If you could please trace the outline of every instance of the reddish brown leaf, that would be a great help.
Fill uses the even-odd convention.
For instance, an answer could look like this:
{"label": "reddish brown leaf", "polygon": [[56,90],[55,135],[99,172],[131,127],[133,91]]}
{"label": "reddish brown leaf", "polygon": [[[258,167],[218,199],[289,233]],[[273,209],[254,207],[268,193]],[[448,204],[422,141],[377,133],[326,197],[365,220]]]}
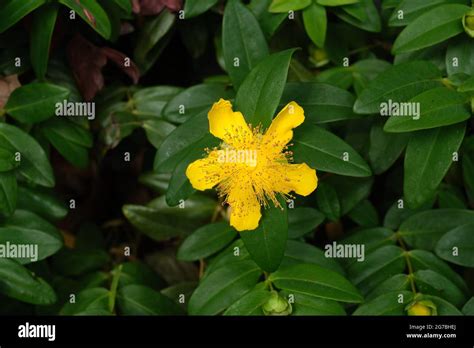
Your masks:
{"label": "reddish brown leaf", "polygon": [[0,109],[4,107],[6,104],[12,92],[17,88],[21,86],[19,81],[17,75],[12,75],[4,77],[0,77]]}
{"label": "reddish brown leaf", "polygon": [[133,0],[132,6],[133,8],[133,12],[138,14],[147,16],[150,15],[156,15],[160,13],[165,7],[171,11],[175,12],[179,11],[182,7],[182,0]]}
{"label": "reddish brown leaf", "polygon": [[84,100],[88,101],[92,100],[95,96],[104,86],[104,78],[102,72],[103,67],[107,64],[109,59],[113,62],[133,80],[133,83],[137,83],[139,78],[139,71],[137,67],[131,60],[127,61],[125,55],[118,51],[108,47],[100,48],[94,45],[79,34],[76,35],[69,44],[67,51],[69,63],[72,69],[75,80]]}

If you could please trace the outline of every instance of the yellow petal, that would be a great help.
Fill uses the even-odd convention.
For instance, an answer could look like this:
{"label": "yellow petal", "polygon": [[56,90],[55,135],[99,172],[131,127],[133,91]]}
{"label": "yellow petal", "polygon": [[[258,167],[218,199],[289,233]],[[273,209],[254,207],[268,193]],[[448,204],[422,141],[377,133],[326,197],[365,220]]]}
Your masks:
{"label": "yellow petal", "polygon": [[215,102],[208,114],[210,133],[227,143],[235,147],[240,147],[244,144],[249,142],[252,138],[252,133],[243,116],[240,112],[234,112],[232,109],[232,104],[228,101],[221,99],[216,104]]}
{"label": "yellow petal", "polygon": [[217,151],[212,151],[207,158],[197,160],[188,165],[186,172],[186,175],[190,181],[193,187],[197,190],[203,191],[211,188],[218,184],[222,179],[222,172],[220,163],[217,160]]}
{"label": "yellow petal", "polygon": [[234,227],[237,231],[252,230],[257,229],[261,216],[261,207],[253,190],[251,185],[238,184],[233,186],[231,191],[227,197],[227,201],[231,207],[230,220],[230,225]]}
{"label": "yellow petal", "polygon": [[293,129],[297,127],[304,122],[305,117],[303,108],[299,106],[296,102],[291,102],[285,106],[274,119],[264,136],[264,142],[276,150],[280,151],[293,137]]}
{"label": "yellow petal", "polygon": [[288,193],[292,191],[300,195],[305,196],[309,195],[317,188],[318,180],[315,170],[309,167],[307,164],[303,163],[304,164],[286,164],[282,165],[282,170],[284,174],[284,180],[280,180],[276,185],[275,191],[283,192]]}

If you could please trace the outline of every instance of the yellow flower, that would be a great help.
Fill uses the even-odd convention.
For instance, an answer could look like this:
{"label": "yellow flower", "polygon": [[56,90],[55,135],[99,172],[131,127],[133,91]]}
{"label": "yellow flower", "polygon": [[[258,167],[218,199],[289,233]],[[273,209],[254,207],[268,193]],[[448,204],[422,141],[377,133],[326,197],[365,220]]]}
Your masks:
{"label": "yellow flower", "polygon": [[261,206],[267,207],[270,200],[275,206],[280,207],[278,196],[291,197],[290,192],[294,192],[300,195],[307,196],[317,188],[317,180],[316,171],[305,164],[293,164],[291,155],[287,145],[293,136],[293,129],[304,122],[304,111],[296,102],[291,102],[280,111],[264,135],[260,126],[254,128],[247,124],[241,112],[233,112],[231,102],[221,99],[212,107],[208,114],[210,133],[219,138],[223,141],[219,147],[209,150],[206,158],[197,160],[188,166],[186,174],[194,188],[202,191],[216,186],[219,193],[231,207],[230,223],[237,231],[252,230],[257,229],[261,214]]}

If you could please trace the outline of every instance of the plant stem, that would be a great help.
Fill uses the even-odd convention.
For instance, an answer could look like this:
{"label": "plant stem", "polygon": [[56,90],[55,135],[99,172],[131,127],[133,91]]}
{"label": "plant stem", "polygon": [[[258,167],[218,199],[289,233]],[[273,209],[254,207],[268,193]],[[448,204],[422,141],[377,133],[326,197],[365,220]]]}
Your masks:
{"label": "plant stem", "polygon": [[404,251],[404,256],[407,264],[408,270],[408,275],[410,282],[411,288],[415,296],[417,292],[416,287],[414,280],[413,274],[414,272],[409,253],[406,245],[402,238],[400,233],[398,232],[396,233],[397,239],[401,247]]}
{"label": "plant stem", "polygon": [[111,313],[113,313],[115,308],[116,298],[119,281],[121,274],[122,269],[122,265],[120,265],[116,270],[116,271],[113,276],[113,278],[111,284],[109,299],[109,309]]}

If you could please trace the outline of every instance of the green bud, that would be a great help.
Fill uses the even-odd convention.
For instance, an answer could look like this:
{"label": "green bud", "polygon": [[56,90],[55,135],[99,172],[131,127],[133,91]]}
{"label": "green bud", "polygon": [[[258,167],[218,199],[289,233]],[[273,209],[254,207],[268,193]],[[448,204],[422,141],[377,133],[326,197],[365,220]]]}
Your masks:
{"label": "green bud", "polygon": [[426,300],[422,300],[420,301],[415,301],[410,304],[405,308],[409,316],[436,316],[437,314],[437,309],[435,304],[431,301]]}
{"label": "green bud", "polygon": [[470,11],[464,15],[462,20],[465,31],[470,37],[474,38],[474,10],[472,10]]}
{"label": "green bud", "polygon": [[265,315],[284,316],[291,314],[292,310],[292,306],[286,299],[282,297],[275,291],[273,291],[270,298],[262,307],[263,311]]}
{"label": "green bud", "polygon": [[316,67],[321,67],[329,63],[329,58],[326,51],[324,49],[313,47],[315,46],[310,46],[309,50],[310,52],[309,60],[310,60],[312,64]]}

